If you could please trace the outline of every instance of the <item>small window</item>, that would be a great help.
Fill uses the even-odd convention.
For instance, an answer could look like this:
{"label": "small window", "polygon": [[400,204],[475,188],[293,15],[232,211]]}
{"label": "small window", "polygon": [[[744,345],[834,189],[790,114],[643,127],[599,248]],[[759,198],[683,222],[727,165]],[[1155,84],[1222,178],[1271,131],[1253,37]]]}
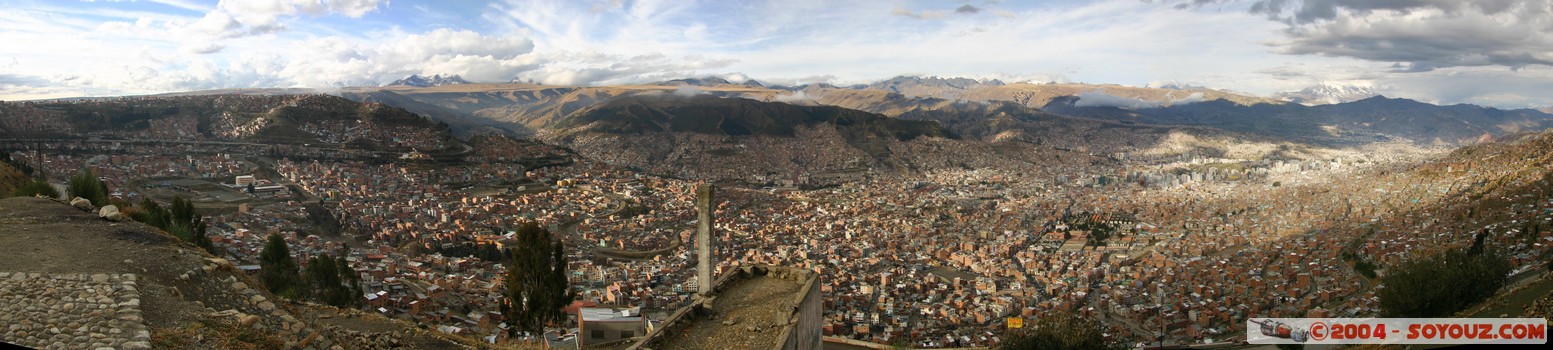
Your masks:
{"label": "small window", "polygon": [[601,330],[592,330],[591,333],[590,337],[594,339],[601,339],[605,337],[605,331]]}
{"label": "small window", "polygon": [[627,331],[621,331],[621,338],[630,338],[634,336],[634,332],[629,330]]}

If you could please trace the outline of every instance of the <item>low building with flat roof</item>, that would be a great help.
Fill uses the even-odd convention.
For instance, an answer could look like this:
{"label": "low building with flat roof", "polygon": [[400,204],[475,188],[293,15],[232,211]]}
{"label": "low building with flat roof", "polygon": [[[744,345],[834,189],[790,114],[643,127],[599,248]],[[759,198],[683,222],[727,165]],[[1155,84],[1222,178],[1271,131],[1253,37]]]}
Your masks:
{"label": "low building with flat roof", "polygon": [[647,331],[646,318],[642,317],[639,308],[619,308],[585,307],[578,310],[579,330],[577,341],[579,348],[609,343],[645,335]]}

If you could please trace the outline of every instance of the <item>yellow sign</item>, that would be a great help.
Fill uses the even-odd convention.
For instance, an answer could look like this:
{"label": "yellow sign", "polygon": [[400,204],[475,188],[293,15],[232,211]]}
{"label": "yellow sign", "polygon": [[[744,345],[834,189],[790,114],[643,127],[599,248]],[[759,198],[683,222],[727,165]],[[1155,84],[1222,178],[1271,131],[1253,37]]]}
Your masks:
{"label": "yellow sign", "polygon": [[1007,327],[1009,329],[1018,329],[1023,327],[1023,319],[1018,317],[1010,317],[1006,319]]}

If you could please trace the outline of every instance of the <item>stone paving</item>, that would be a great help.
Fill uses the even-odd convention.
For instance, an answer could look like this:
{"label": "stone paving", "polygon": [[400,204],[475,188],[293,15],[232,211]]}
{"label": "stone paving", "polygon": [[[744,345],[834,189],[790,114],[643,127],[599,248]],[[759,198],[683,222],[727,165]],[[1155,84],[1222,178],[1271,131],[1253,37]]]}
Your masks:
{"label": "stone paving", "polygon": [[135,274],[64,274],[0,272],[0,341],[42,349],[150,349],[150,334],[143,321]]}

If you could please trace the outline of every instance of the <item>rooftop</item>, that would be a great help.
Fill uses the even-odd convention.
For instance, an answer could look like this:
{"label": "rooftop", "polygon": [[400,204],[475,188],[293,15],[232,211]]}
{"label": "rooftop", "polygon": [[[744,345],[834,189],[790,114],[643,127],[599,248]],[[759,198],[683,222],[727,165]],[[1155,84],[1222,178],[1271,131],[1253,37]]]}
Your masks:
{"label": "rooftop", "polygon": [[805,295],[805,290],[815,282],[815,275],[805,270],[777,267],[757,267],[734,270],[720,278],[715,295],[709,300],[702,301],[697,305],[709,305],[710,312],[696,310],[696,304],[682,309],[668,319],[660,330],[637,347],[645,346],[654,349],[756,349],[779,348],[788,340]]}
{"label": "rooftop", "polygon": [[[640,309],[635,308],[629,309],[603,308],[601,307],[585,307],[579,309],[579,315],[584,322],[641,322]],[[627,312],[632,316],[624,316]]]}

